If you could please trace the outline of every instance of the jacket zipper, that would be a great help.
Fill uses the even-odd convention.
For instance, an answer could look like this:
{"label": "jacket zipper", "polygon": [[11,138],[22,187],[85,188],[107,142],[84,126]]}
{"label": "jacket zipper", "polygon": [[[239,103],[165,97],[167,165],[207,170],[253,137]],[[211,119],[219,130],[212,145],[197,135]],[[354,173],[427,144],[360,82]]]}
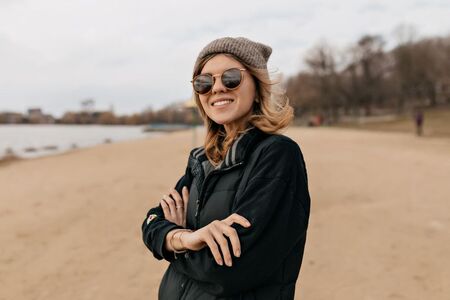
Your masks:
{"label": "jacket zipper", "polygon": [[245,162],[243,161],[240,162],[226,168],[222,169],[214,170],[209,173],[204,180],[198,199],[196,201],[196,211],[195,215],[196,223],[196,228],[198,229],[200,225],[200,217],[199,219],[200,213],[200,209],[202,208],[204,200],[203,198],[204,194],[206,191],[207,182],[210,177],[215,174],[223,173],[235,168],[243,164]]}

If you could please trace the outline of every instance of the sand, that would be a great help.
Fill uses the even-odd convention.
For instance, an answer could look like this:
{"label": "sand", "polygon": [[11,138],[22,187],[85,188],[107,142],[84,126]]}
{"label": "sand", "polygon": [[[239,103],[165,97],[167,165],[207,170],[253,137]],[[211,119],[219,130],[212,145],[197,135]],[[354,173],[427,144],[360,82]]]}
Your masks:
{"label": "sand", "polygon": [[[156,205],[161,197],[184,172],[189,151],[194,145],[191,130],[150,139],[104,145],[89,149],[82,149],[66,154],[0,165],[0,299],[109,299],[157,299],[157,288],[168,263],[154,259],[141,240],[140,226],[148,209]],[[304,260],[297,286],[296,299],[326,300],[337,299],[450,299],[450,139],[418,138],[409,134],[369,132],[324,128],[291,128],[285,133],[301,145],[308,167],[312,209]]]}

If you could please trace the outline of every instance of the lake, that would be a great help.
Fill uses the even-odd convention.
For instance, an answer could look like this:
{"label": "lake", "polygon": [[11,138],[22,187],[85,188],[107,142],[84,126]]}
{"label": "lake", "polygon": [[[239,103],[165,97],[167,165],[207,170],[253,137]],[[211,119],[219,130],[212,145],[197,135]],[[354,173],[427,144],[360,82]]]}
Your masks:
{"label": "lake", "polygon": [[24,158],[29,158],[50,155],[64,152],[72,149],[89,147],[104,143],[138,139],[158,136],[164,134],[160,132],[143,132],[144,126],[120,126],[86,125],[21,125],[14,124],[12,125],[0,125],[0,157],[4,156],[5,152],[10,149],[18,156]]}

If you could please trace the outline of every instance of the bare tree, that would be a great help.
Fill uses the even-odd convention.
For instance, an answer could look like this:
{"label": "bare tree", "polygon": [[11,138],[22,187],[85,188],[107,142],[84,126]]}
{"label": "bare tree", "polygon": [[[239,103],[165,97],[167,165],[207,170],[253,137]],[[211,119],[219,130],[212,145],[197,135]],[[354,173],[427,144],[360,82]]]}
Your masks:
{"label": "bare tree", "polygon": [[337,52],[324,41],[311,49],[305,59],[308,70],[290,78],[287,82],[287,92],[296,113],[324,113],[331,121],[336,121],[341,113],[358,115],[362,109],[367,116],[373,114],[375,109],[382,112],[388,110],[402,112],[405,107],[410,108],[417,105],[427,106],[433,106],[441,102],[450,102],[450,36],[443,38],[429,38],[415,41],[416,32],[413,27],[401,26],[396,29],[395,33],[399,42],[398,46],[388,52],[384,51],[385,42],[380,35],[366,35],[359,39],[357,43],[342,53],[342,58],[337,58]]}
{"label": "bare tree", "polygon": [[383,87],[383,76],[386,71],[384,61],[384,52],[383,48],[385,43],[381,36],[375,35],[364,35],[358,42],[353,51],[354,55],[353,70],[354,74],[351,76],[355,76],[356,84],[360,85],[358,90],[360,94],[359,101],[359,105],[364,108],[365,115],[371,115],[372,107],[374,103],[381,104],[383,101],[382,93]]}
{"label": "bare tree", "polygon": [[335,122],[339,118],[338,110],[341,105],[341,98],[337,87],[339,83],[336,67],[336,58],[335,50],[325,42],[323,42],[312,48],[305,59],[305,62],[311,71],[314,78],[313,83],[317,92],[319,105],[326,114],[327,118]]}

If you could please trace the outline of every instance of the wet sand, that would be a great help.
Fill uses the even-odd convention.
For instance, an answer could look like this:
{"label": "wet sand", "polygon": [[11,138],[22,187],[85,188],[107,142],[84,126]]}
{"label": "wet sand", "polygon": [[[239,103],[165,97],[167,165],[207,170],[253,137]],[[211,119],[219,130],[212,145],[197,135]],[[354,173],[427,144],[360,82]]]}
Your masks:
{"label": "wet sand", "polygon": [[[185,170],[187,155],[193,146],[192,131],[185,131],[145,140],[103,145],[56,156],[9,163],[0,166],[0,299],[157,299],[158,284],[168,263],[154,259],[141,240],[140,226],[148,209],[157,204],[162,194],[172,187]],[[309,175],[312,210],[304,260],[297,286],[296,299],[326,300],[339,299],[450,299],[450,183],[450,139],[418,138],[410,134],[370,132],[328,128],[291,128],[285,133],[300,144],[306,160]],[[204,134],[199,131],[196,138],[200,141]]]}

